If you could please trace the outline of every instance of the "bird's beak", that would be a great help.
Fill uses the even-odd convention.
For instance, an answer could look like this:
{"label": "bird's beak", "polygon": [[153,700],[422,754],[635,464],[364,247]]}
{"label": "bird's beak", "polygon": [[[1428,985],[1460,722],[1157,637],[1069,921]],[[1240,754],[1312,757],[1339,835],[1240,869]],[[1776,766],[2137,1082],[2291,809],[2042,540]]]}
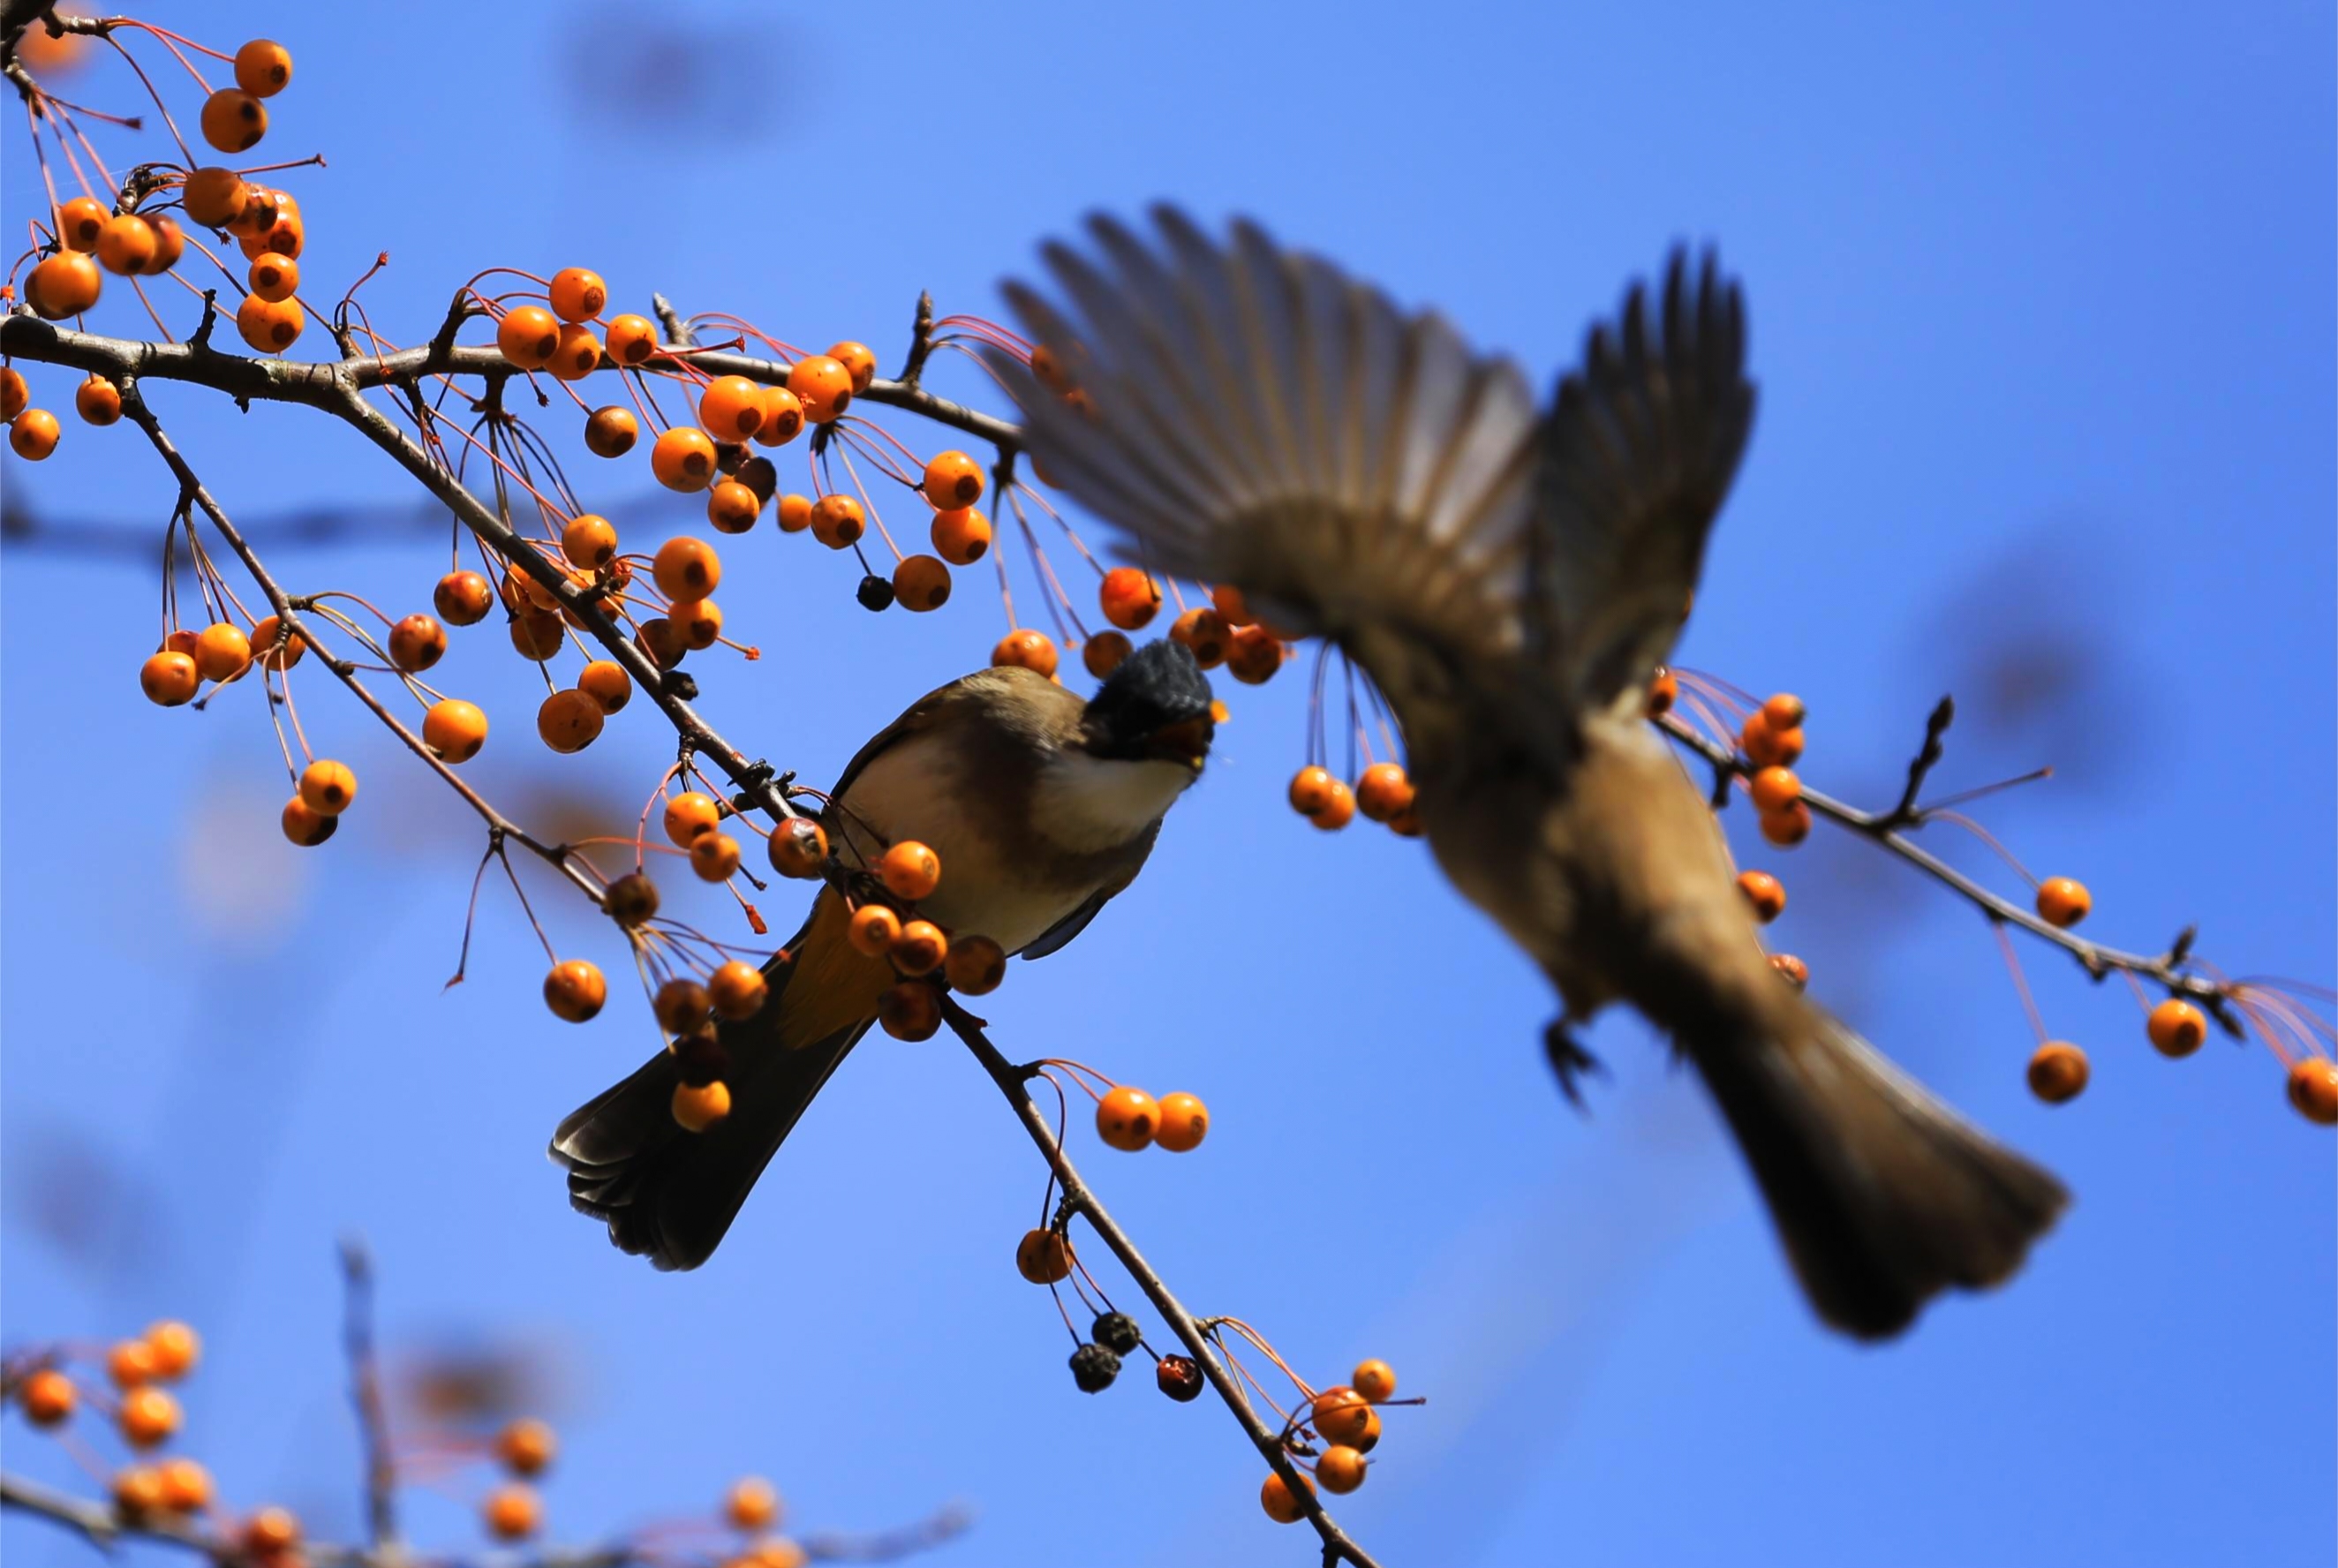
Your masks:
{"label": "bird's beak", "polygon": [[1152,759],[1183,761],[1197,772],[1203,769],[1212,742],[1214,726],[1211,715],[1205,714],[1165,725],[1152,735],[1146,743],[1146,755]]}

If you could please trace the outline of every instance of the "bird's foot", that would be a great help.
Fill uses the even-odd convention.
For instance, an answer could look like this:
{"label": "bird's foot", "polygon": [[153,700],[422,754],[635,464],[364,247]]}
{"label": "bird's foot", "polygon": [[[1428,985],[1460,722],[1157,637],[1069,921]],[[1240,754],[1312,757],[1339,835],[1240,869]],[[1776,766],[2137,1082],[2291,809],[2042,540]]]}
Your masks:
{"label": "bird's foot", "polygon": [[1577,1110],[1587,1113],[1588,1109],[1579,1080],[1586,1075],[1606,1076],[1606,1069],[1597,1058],[1577,1042],[1570,1029],[1572,1019],[1562,1016],[1547,1025],[1544,1038],[1545,1055],[1557,1077],[1562,1093]]}

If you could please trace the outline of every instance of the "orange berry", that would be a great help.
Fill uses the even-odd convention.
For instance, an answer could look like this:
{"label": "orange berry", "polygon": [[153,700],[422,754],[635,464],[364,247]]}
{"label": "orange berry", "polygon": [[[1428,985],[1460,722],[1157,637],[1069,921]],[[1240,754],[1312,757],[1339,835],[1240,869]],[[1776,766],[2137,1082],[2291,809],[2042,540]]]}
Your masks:
{"label": "orange berry", "polygon": [[233,67],[236,83],[243,92],[256,98],[267,98],[281,91],[292,78],[292,60],[287,48],[270,40],[255,39],[243,44],[235,54]]}
{"label": "orange berry", "polygon": [[236,320],[239,334],[250,348],[260,353],[280,353],[300,337],[305,323],[305,314],[296,299],[270,301],[256,292],[246,295],[237,309]]}
{"label": "orange berry", "polygon": [[162,1511],[166,1504],[159,1470],[147,1465],[129,1465],[116,1473],[110,1485],[115,1508],[120,1514],[134,1518]]}
{"label": "orange berry", "polygon": [[2038,886],[2035,905],[2041,918],[2058,928],[2068,928],[2080,923],[2091,909],[2091,896],[2084,885],[2071,878],[2057,877],[2046,879]]}
{"label": "orange berry", "polygon": [[741,859],[741,850],[737,840],[727,835],[717,832],[702,835],[690,845],[689,856],[693,872],[702,880],[712,883],[725,882],[737,871]]}
{"label": "orange berry", "polygon": [[1366,767],[1354,789],[1358,809],[1370,821],[1388,823],[1412,808],[1415,792],[1403,768],[1392,762],[1380,762]]}
{"label": "orange berry", "polygon": [[851,387],[856,394],[866,391],[875,377],[876,361],[873,352],[867,345],[857,341],[848,340],[831,346],[827,354],[845,368],[850,379]]}
{"label": "orange berry", "polygon": [[749,532],[759,519],[761,503],[752,487],[734,480],[724,480],[712,485],[709,492],[707,514],[710,524],[722,533],[735,534]]}
{"label": "orange berry", "polygon": [[92,196],[82,196],[66,201],[56,211],[56,233],[59,243],[71,250],[86,253],[94,251],[109,214],[109,209]]}
{"label": "orange berry", "polygon": [[1802,788],[1798,777],[1785,767],[1773,766],[1758,769],[1750,779],[1750,796],[1760,812],[1784,811],[1800,801]]}
{"label": "orange berry", "polygon": [[563,618],[557,612],[531,606],[514,617],[507,628],[514,649],[526,658],[540,662],[547,661],[560,651],[565,640]]}
{"label": "orange berry", "polygon": [[556,963],[547,974],[543,988],[545,1003],[553,1014],[565,1021],[580,1024],[590,1020],[601,1011],[606,1000],[605,980],[597,966],[588,961],[579,959]]}
{"label": "orange berry", "polygon": [[623,927],[634,928],[646,925],[656,915],[661,899],[654,883],[643,872],[634,872],[619,877],[609,884],[603,896],[603,906],[605,912]]}
{"label": "orange berry", "polygon": [[1110,570],[1104,575],[1099,591],[1100,607],[1108,622],[1124,631],[1138,631],[1150,622],[1163,603],[1159,585],[1147,574],[1137,568],[1122,566]]}
{"label": "orange berry", "polygon": [[667,540],[659,549],[653,561],[653,576],[659,591],[677,603],[704,599],[711,594],[721,580],[721,561],[712,545],[693,536],[682,535]]}
{"label": "orange berry", "polygon": [[617,316],[607,324],[606,348],[611,358],[623,367],[634,368],[645,365],[661,348],[657,328],[652,321],[639,315],[627,313]]}
{"label": "orange berry", "polygon": [[896,968],[905,975],[914,977],[926,975],[943,965],[948,951],[948,942],[940,928],[929,921],[916,919],[902,924],[889,948],[889,956]]}
{"label": "orange berry", "polygon": [[1292,808],[1303,816],[1311,818],[1327,808],[1331,799],[1331,789],[1336,782],[1327,769],[1319,766],[1310,765],[1300,769],[1293,777],[1288,789],[1288,799]]}
{"label": "orange berry", "polygon": [[252,1557],[264,1561],[280,1557],[298,1544],[301,1537],[300,1526],[296,1516],[287,1509],[269,1505],[255,1512],[245,1524],[242,1532],[243,1547]]}
{"label": "orange berry", "polygon": [[146,220],[155,239],[155,251],[145,270],[150,275],[159,275],[172,271],[183,254],[186,242],[183,231],[178,223],[166,215],[157,214]]}
{"label": "orange berry", "polygon": [[587,450],[603,458],[617,458],[631,450],[638,439],[639,423],[633,410],[611,404],[594,410],[588,416],[584,435]]}
{"label": "orange berry", "polygon": [[1158,1104],[1155,1140],[1159,1146],[1172,1152],[1187,1152],[1199,1146],[1208,1131],[1208,1115],[1203,1101],[1189,1093],[1176,1092],[1163,1096]]}
{"label": "orange berry", "polygon": [[0,421],[12,421],[25,408],[28,399],[28,387],[22,374],[11,366],[0,367]]}
{"label": "orange berry", "polygon": [[133,212],[108,216],[98,232],[95,250],[101,266],[118,275],[133,276],[152,271],[160,246],[155,231],[145,218]]}
{"label": "orange berry", "polygon": [[1046,677],[1052,677],[1057,670],[1058,654],[1056,645],[1045,634],[1034,630],[1023,629],[1010,632],[995,645],[990,661],[993,667],[1022,667]]}
{"label": "orange berry", "polygon": [[734,1483],[725,1497],[725,1512],[730,1523],[737,1529],[747,1532],[759,1532],[771,1528],[780,1517],[781,1508],[778,1494],[770,1482],[759,1477],[745,1477]]}
{"label": "orange berry", "polygon": [[534,1534],[541,1524],[542,1508],[536,1494],[528,1486],[512,1482],[491,1491],[483,1506],[483,1516],[489,1531],[500,1540],[517,1541]]}
{"label": "orange berry", "polygon": [[510,309],[497,324],[496,344],[506,361],[526,371],[546,367],[560,347],[560,323],[548,309],[530,305]]}
{"label": "orange berry", "polygon": [[298,261],[279,252],[264,251],[250,261],[246,273],[250,290],[270,303],[290,300],[298,290],[300,274]]}
{"label": "orange berry", "polygon": [[657,617],[643,622],[635,637],[636,643],[654,665],[661,669],[672,669],[682,662],[690,650],[679,629],[668,618]]}
{"label": "orange berry", "polygon": [[453,765],[467,761],[479,752],[487,735],[488,724],[485,712],[473,703],[457,699],[446,699],[434,703],[426,714],[423,731],[424,741],[437,751],[444,761]]}
{"label": "orange berry", "polygon": [[565,525],[561,537],[562,554],[576,567],[588,571],[596,571],[607,565],[615,558],[619,541],[614,526],[605,518],[597,514],[583,514]]}
{"label": "orange berry", "polygon": [[860,502],[849,496],[832,493],[820,498],[811,507],[809,523],[815,538],[831,549],[844,549],[855,544],[865,531],[865,514]]}
{"label": "orange berry", "polygon": [[1806,716],[1806,708],[1800,698],[1790,693],[1777,693],[1766,700],[1760,711],[1765,722],[1772,731],[1781,736],[1803,728]]}
{"label": "orange berry", "polygon": [[653,445],[652,466],[654,477],[666,487],[689,494],[708,487],[718,472],[718,457],[714,443],[706,431],[689,426],[673,426],[660,435]]}
{"label": "orange berry", "polygon": [[752,436],[761,426],[764,410],[763,390],[755,383],[739,376],[722,376],[710,380],[701,392],[698,407],[701,426],[719,439],[732,442],[743,441]]}
{"label": "orange berry", "polygon": [[1238,630],[1254,623],[1256,617],[1251,612],[1242,591],[1229,584],[1216,584],[1212,587],[1212,603],[1229,627]]}
{"label": "orange berry", "polygon": [[456,571],[444,575],[433,588],[433,604],[440,618],[453,625],[472,625],[484,619],[495,605],[494,589],[481,573],[469,571]]}
{"label": "orange berry", "polygon": [[600,736],[605,722],[605,711],[595,699],[580,691],[572,689],[550,693],[540,706],[537,720],[538,735],[553,751],[570,755],[585,748]]}
{"label": "orange berry", "polygon": [[250,635],[250,642],[258,659],[270,669],[285,670],[298,663],[305,654],[307,644],[305,637],[284,628],[280,617],[270,613],[256,622]]}
{"label": "orange berry", "polygon": [[1335,1386],[1318,1394],[1312,1402],[1311,1420],[1326,1443],[1357,1445],[1365,1438],[1374,1418],[1369,1401],[1360,1392],[1347,1386]]}
{"label": "orange berry", "polygon": [[196,170],[187,176],[182,188],[182,199],[189,217],[197,223],[214,229],[225,228],[241,215],[249,202],[249,186],[233,169],[211,165]]}
{"label": "orange berry", "polygon": [[305,249],[305,226],[295,213],[280,209],[272,222],[238,236],[238,249],[248,260],[255,260],[263,255],[271,254],[296,260]]}
{"label": "orange berry", "polygon": [[686,978],[672,978],[661,985],[653,1000],[653,1014],[661,1027],[668,1034],[679,1035],[690,1033],[704,1021],[712,1004],[710,994],[703,985]]}
{"label": "orange berry", "polygon": [[991,524],[980,511],[969,507],[935,513],[931,527],[931,539],[937,554],[949,564],[963,566],[971,564],[986,554],[992,541]]}
{"label": "orange berry", "polygon": [[2195,1053],[2205,1040],[2207,1024],[2204,1012],[2189,1002],[2172,997],[2157,1004],[2147,1016],[2146,1032],[2151,1044],[2162,1054],[2170,1058],[2182,1058]]}
{"label": "orange berry", "polygon": [[70,250],[48,257],[36,264],[25,279],[24,299],[40,317],[51,321],[83,313],[95,304],[102,291],[102,272],[91,257]]}
{"label": "orange berry", "polygon": [[813,879],[822,877],[830,849],[825,833],[818,823],[803,818],[794,818],[775,827],[767,846],[771,864],[781,876],[800,879]]}
{"label": "orange berry", "polygon": [[828,356],[810,356],[795,363],[787,377],[787,387],[800,401],[806,420],[823,425],[840,416],[850,405],[853,395],[850,373],[840,362]]}
{"label": "orange berry", "polygon": [[902,926],[899,915],[887,905],[868,904],[854,911],[848,927],[849,940],[857,950],[871,957],[884,957],[900,934]]}
{"label": "orange berry", "polygon": [[1370,1358],[1358,1364],[1351,1377],[1351,1387],[1368,1401],[1376,1404],[1382,1403],[1392,1397],[1397,1385],[1396,1376],[1391,1366],[1385,1359]]}
{"label": "orange berry", "polygon": [[[1260,1495],[1262,1506],[1270,1518],[1280,1524],[1296,1523],[1304,1516],[1302,1505],[1280,1475],[1270,1473],[1262,1485]],[[1301,1486],[1311,1494],[1312,1485],[1302,1475],[1300,1478]]]}
{"label": "orange berry", "polygon": [[1325,1491],[1337,1494],[1352,1493],[1362,1485],[1366,1475],[1367,1460],[1361,1451],[1343,1445],[1333,1445],[1327,1448],[1316,1462],[1315,1477]]}
{"label": "orange berry", "polygon": [[2027,1073],[2029,1085],[2036,1097],[2051,1104],[2062,1104],[2077,1097],[2087,1086],[2091,1071],[2085,1053],[2077,1045],[2065,1042],[2048,1042],[2038,1048],[2029,1063]]}
{"label": "orange berry", "polygon": [[778,527],[784,533],[800,533],[809,528],[812,521],[813,505],[810,497],[798,494],[790,494],[781,497],[776,514]]}
{"label": "orange berry", "polygon": [[1781,881],[1772,874],[1757,871],[1746,871],[1739,875],[1735,883],[1758,921],[1765,925],[1777,918],[1786,906],[1787,896]]}
{"label": "orange berry", "polygon": [[949,570],[941,560],[930,555],[918,554],[904,558],[897,566],[891,582],[898,600],[909,612],[926,612],[938,609],[949,600],[952,586]]}
{"label": "orange berry", "polygon": [[601,342],[589,328],[578,323],[564,323],[559,329],[558,344],[546,367],[556,378],[567,383],[580,380],[593,374],[600,368],[603,351]]}
{"label": "orange berry", "polygon": [[121,416],[122,406],[121,394],[114,385],[101,376],[92,374],[75,391],[75,410],[85,424],[102,427],[115,424]]}
{"label": "orange berry", "polygon": [[2310,1121],[2322,1125],[2338,1124],[2338,1063],[2326,1057],[2310,1056],[2292,1063],[2287,1075],[2287,1093],[2293,1107]]}
{"label": "orange berry", "polygon": [[1800,759],[1803,749],[1803,734],[1799,729],[1775,730],[1769,723],[1762,711],[1758,710],[1745,720],[1741,732],[1741,748],[1755,768],[1790,767]]}
{"label": "orange berry", "polygon": [[709,978],[708,986],[712,1008],[721,1017],[733,1021],[750,1019],[761,1010],[769,995],[769,985],[759,967],[742,960],[731,960],[719,966]]}
{"label": "orange berry", "polygon": [[142,1338],[118,1341],[110,1348],[107,1359],[108,1375],[117,1387],[126,1390],[152,1382],[158,1375],[159,1361],[152,1343]]}
{"label": "orange berry", "polygon": [[702,1085],[676,1083],[670,1102],[670,1112],[676,1122],[688,1132],[699,1132],[727,1116],[732,1109],[732,1095],[726,1084],[718,1079]]}
{"label": "orange berry", "polygon": [[10,425],[10,446],[18,456],[28,461],[44,461],[54,450],[61,435],[61,428],[54,416],[44,409],[28,408],[22,411]]}
{"label": "orange berry", "polygon": [[878,999],[878,1022],[889,1035],[904,1041],[916,1042],[930,1038],[939,1029],[941,1014],[938,993],[931,985],[917,980],[906,980],[891,987]]}
{"label": "orange berry", "polygon": [[162,1507],[172,1513],[188,1514],[209,1506],[213,1495],[211,1478],[201,1463],[181,1455],[165,1461],[156,1470]]}
{"label": "orange berry", "polygon": [[1351,821],[1356,812],[1356,801],[1351,788],[1346,782],[1334,778],[1329,780],[1324,802],[1321,809],[1308,816],[1308,820],[1320,830],[1335,831],[1343,828]]}
{"label": "orange berry", "polygon": [[1792,848],[1803,842],[1811,831],[1812,819],[1807,806],[1798,801],[1783,810],[1761,813],[1758,819],[1761,833],[1769,843],[1781,848]]}
{"label": "orange berry", "polygon": [[1152,1096],[1141,1090],[1124,1085],[1108,1091],[1098,1102],[1095,1117],[1098,1134],[1108,1146],[1126,1152],[1141,1151],[1154,1142],[1160,1110]]}
{"label": "orange berry", "polygon": [[928,847],[916,840],[902,840],[892,845],[882,857],[876,869],[880,879],[892,896],[912,904],[933,894],[943,872],[938,855]]}
{"label": "orange berry", "polygon": [[1059,395],[1068,394],[1075,385],[1056,355],[1045,346],[1034,347],[1029,360],[1029,366],[1036,378],[1045,387]]}
{"label": "orange berry", "polygon": [[1071,1272],[1072,1250],[1066,1238],[1053,1230],[1039,1229],[1027,1231],[1019,1240],[1016,1251],[1016,1265],[1019,1275],[1034,1284],[1049,1285],[1060,1282]]}
{"label": "orange berry", "polygon": [[587,269],[571,267],[561,270],[552,279],[548,290],[551,309],[564,321],[573,323],[589,322],[600,315],[607,301],[607,288],[600,275]]}
{"label": "orange berry", "polygon": [[730,1568],[806,1568],[811,1560],[807,1551],[796,1543],[782,1537],[772,1537],[762,1542],[747,1556],[732,1564]]}
{"label": "orange berry", "polygon": [[1773,955],[1770,961],[1773,969],[1798,992],[1806,988],[1809,976],[1808,965],[1797,956],[1790,954]]}
{"label": "orange berry", "polygon": [[157,1387],[147,1385],[130,1389],[123,1396],[119,1410],[119,1424],[125,1441],[134,1448],[150,1448],[162,1442],[177,1430],[182,1419],[179,1404],[170,1393]]}
{"label": "orange berry", "polygon": [[972,505],[985,492],[984,474],[976,460],[963,451],[948,450],[933,456],[926,466],[920,486],[929,505],[938,511],[956,510]]}
{"label": "orange berry", "polygon": [[28,1421],[37,1427],[54,1426],[70,1417],[78,1401],[78,1392],[69,1377],[53,1368],[42,1368],[28,1375],[17,1388],[18,1399]]}
{"label": "orange berry", "polygon": [[801,399],[785,387],[760,387],[761,418],[752,438],[757,445],[774,447],[787,445],[800,434],[806,421],[804,407]]}
{"label": "orange berry", "polygon": [[544,1421],[531,1417],[514,1420],[502,1428],[495,1441],[496,1458],[506,1467],[517,1475],[532,1476],[541,1473],[550,1465],[557,1447],[553,1429]]}
{"label": "orange berry", "polygon": [[944,961],[944,975],[952,987],[965,995],[981,995],[995,990],[1004,980],[1007,956],[997,942],[984,936],[962,936],[951,943]]}
{"label": "orange berry", "polygon": [[1116,631],[1105,631],[1091,636],[1083,646],[1083,663],[1089,674],[1100,680],[1107,678],[1133,652],[1128,637]]}
{"label": "orange berry", "polygon": [[688,649],[702,651],[714,645],[720,639],[723,614],[717,604],[710,599],[693,601],[675,605],[671,617],[672,625]]}
{"label": "orange berry", "polygon": [[1223,618],[1213,608],[1196,607],[1184,612],[1174,622],[1170,633],[1172,640],[1182,643],[1193,653],[1197,663],[1205,670],[1214,668],[1224,662],[1231,642],[1232,633]]}
{"label": "orange berry", "polygon": [[141,668],[140,682],[148,700],[161,706],[178,706],[192,700],[200,686],[200,674],[194,659],[184,653],[166,652],[151,655]]}
{"label": "orange berry", "polygon": [[319,760],[310,763],[299,778],[299,791],[301,799],[313,810],[325,816],[338,816],[352,803],[359,789],[353,771],[344,764],[335,760]]}

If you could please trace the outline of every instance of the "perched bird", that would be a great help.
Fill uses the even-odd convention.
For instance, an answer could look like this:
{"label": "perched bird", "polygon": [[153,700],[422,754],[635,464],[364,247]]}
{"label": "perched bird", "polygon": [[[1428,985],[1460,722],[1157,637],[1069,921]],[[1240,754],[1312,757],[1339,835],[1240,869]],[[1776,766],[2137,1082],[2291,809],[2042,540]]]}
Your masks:
{"label": "perched bird", "polygon": [[[942,879],[918,911],[956,936],[984,936],[1032,959],[1069,943],[1143,868],[1170,808],[1202,772],[1214,732],[1211,689],[1190,652],[1165,639],[1137,649],[1088,701],[1023,668],[986,668],[931,692],[864,745],[836,781],[821,821],[845,867],[869,868],[895,841],[922,841],[938,856]],[[898,979],[889,964],[851,946],[844,896],[824,887],[801,929],[764,970],[770,996],[757,1015],[718,1030],[730,1059],[731,1112],[702,1133],[683,1131],[670,1111],[679,1064],[669,1051],[572,1113],[556,1129],[549,1152],[566,1169],[573,1206],[607,1223],[613,1242],[665,1269],[692,1269],[709,1259],[770,1160],[810,1102],[876,1017],[879,999]]]}
{"label": "perched bird", "polygon": [[2053,1177],[1988,1140],[1780,978],[1766,960],[1713,813],[1646,719],[1649,684],[1674,642],[1754,416],[1738,287],[1675,251],[1655,299],[1636,286],[1542,410],[1509,361],[1477,356],[1435,315],[1404,315],[1379,292],[1238,222],[1225,246],[1165,209],[1150,240],[1106,218],[1091,224],[1095,253],[1048,246],[1056,297],[1009,283],[1008,298],[1046,356],[1054,390],[1003,354],[992,359],[1024,407],[1031,452],[1055,483],[1130,535],[1155,569],[1239,589],[1254,612],[1287,636],[1327,636],[1371,675],[1402,724],[1420,823],[1447,876],[1545,970],[1565,1008],[1547,1040],[1564,1083],[1587,1060],[1567,1031],[1611,1001],[1626,1001],[1668,1034],[1700,1072],[1742,1147],[1809,1298],[1825,1322],[1863,1338],[1896,1334],[1942,1288],[1990,1286],[2013,1273],[2067,1200]]}

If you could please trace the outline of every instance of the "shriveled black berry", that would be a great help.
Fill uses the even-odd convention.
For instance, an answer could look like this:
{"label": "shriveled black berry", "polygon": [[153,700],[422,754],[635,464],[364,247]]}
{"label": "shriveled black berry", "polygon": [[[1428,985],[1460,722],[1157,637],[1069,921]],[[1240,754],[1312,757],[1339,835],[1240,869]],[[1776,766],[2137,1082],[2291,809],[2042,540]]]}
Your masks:
{"label": "shriveled black berry", "polygon": [[656,915],[661,901],[655,886],[644,874],[632,873],[621,877],[610,884],[604,895],[604,906],[608,914],[621,925],[629,927],[640,926]]}
{"label": "shriveled black berry", "polygon": [[1162,1392],[1178,1402],[1190,1402],[1200,1395],[1204,1386],[1204,1378],[1197,1363],[1191,1357],[1182,1355],[1170,1355],[1161,1358],[1156,1369],[1156,1384]]}
{"label": "shriveled black berry", "polygon": [[1117,1377],[1121,1364],[1118,1357],[1102,1345],[1085,1342],[1073,1353],[1069,1363],[1077,1387],[1084,1392],[1093,1394],[1107,1388]]}
{"label": "shriveled black berry", "polygon": [[734,476],[737,481],[747,485],[757,496],[760,502],[769,505],[776,492],[778,481],[775,466],[768,457],[756,456],[742,462]]}
{"label": "shriveled black berry", "polygon": [[885,611],[894,603],[896,595],[890,581],[872,573],[862,578],[857,591],[857,599],[861,605],[873,612]]}
{"label": "shriveled black berry", "polygon": [[663,689],[670,695],[681,701],[689,701],[696,700],[700,694],[698,684],[690,673],[677,670],[667,670],[662,679]]}
{"label": "shriveled black berry", "polygon": [[1135,1349],[1142,1341],[1142,1330],[1133,1318],[1122,1313],[1115,1311],[1098,1315],[1092,1328],[1092,1337],[1095,1341],[1118,1355],[1126,1355]]}
{"label": "shriveled black berry", "polygon": [[682,1036],[673,1044],[678,1067],[683,1082],[692,1087],[702,1087],[728,1076],[731,1064],[730,1054],[715,1034],[710,1032]]}

